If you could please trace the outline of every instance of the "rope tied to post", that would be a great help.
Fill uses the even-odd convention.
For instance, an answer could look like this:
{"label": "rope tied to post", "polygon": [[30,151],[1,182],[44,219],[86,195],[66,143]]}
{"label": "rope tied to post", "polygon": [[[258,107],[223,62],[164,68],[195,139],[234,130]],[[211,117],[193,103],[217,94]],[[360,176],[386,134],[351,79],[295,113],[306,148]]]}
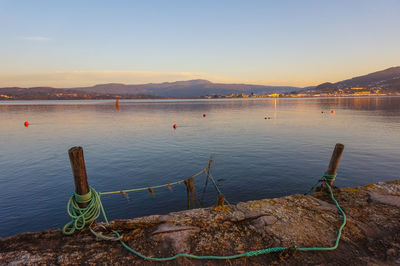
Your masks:
{"label": "rope tied to post", "polygon": [[[63,227],[62,232],[65,235],[71,235],[77,230],[81,230],[87,225],[89,225],[89,229],[96,237],[96,239],[100,239],[114,241],[122,240],[122,236],[114,237],[106,236],[101,233],[103,232],[95,232],[92,228],[93,221],[94,223],[102,212],[106,225],[110,225],[108,220],[98,192],[92,187],[89,187],[89,191],[87,194],[81,195],[73,193],[68,202],[67,207],[67,211],[72,220]],[[78,205],[83,203],[88,203],[87,207],[81,207]]]}
{"label": "rope tied to post", "polygon": [[321,179],[318,181],[323,182],[327,182],[332,183],[335,179],[337,175],[335,174],[329,174],[325,172]]}
{"label": "rope tied to post", "polygon": [[[185,257],[195,259],[213,259],[222,260],[258,256],[264,254],[281,252],[285,250],[312,251],[322,251],[333,250],[337,248],[341,237],[342,231],[346,223],[346,215],[339,205],[333,194],[331,186],[329,184],[336,176],[325,173],[317,183],[323,182],[327,187],[331,197],[343,217],[343,221],[338,231],[337,237],[334,245],[330,247],[275,247],[245,252],[237,254],[225,256],[201,256],[183,253],[174,255],[174,256],[162,258],[149,257],[144,255],[128,246],[122,239],[122,236],[116,230],[111,230],[115,235],[115,237],[105,236],[101,233],[97,233],[89,226],[90,231],[99,239],[114,241],[118,241],[130,252],[142,258],[147,260],[160,262],[173,260],[179,257]],[[106,225],[109,225],[109,223],[103,206],[100,197],[101,193],[98,193],[94,188],[90,187],[90,192],[84,195],[73,194],[67,204],[67,211],[72,220],[63,227],[63,234],[68,235],[73,234],[76,229],[80,230],[84,228],[86,224],[92,224],[100,215],[102,212]],[[83,208],[79,207],[78,203],[88,203],[87,207]]]}
{"label": "rope tied to post", "polygon": [[[102,213],[105,214],[103,206],[101,202],[99,194],[90,186],[88,194],[80,195],[74,192],[67,203],[67,212],[72,220],[64,226],[62,231],[64,235],[69,235],[74,234],[75,230],[79,230],[83,229],[86,225],[90,224],[94,221],[100,216],[100,212],[104,212]],[[83,203],[88,203],[87,207],[81,207],[78,205]],[[107,223],[108,223],[106,216],[104,216]]]}
{"label": "rope tied to post", "polygon": [[[91,225],[100,215],[102,212],[106,225],[110,225],[109,224],[104,208],[100,199],[101,195],[119,194],[128,195],[125,193],[149,190],[154,195],[153,189],[168,187],[171,191],[171,186],[184,183],[186,184],[190,179],[192,184],[194,179],[210,169],[210,163],[203,169],[189,178],[166,184],[148,187],[130,189],[105,192],[97,192],[94,188],[89,186],[89,190],[88,194],[80,195],[74,192],[67,203],[67,214],[73,219],[63,227],[62,232],[65,235],[72,235],[77,230],[82,230],[87,225]],[[121,236],[113,237],[105,236],[101,233],[96,232],[89,226],[90,231],[99,239],[110,240],[120,240]],[[87,207],[81,207],[78,205],[83,203],[87,203]],[[194,190],[193,183],[192,185]]]}
{"label": "rope tied to post", "polygon": [[324,183],[328,184],[328,185],[334,181],[337,175],[338,174],[328,174],[326,171],[321,178],[312,186],[310,190],[303,194],[305,195],[310,194],[318,185],[318,184],[323,182]]}

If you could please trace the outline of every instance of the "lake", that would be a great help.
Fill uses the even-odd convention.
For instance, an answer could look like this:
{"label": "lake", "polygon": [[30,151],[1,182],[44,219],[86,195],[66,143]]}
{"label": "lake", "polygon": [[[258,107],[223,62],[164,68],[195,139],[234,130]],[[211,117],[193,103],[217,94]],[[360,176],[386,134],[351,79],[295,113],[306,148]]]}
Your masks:
{"label": "lake", "polygon": [[[356,98],[250,99],[170,100],[120,100],[118,111],[113,101],[34,101],[0,102],[0,236],[4,237],[28,231],[38,231],[51,228],[59,228],[69,221],[66,211],[66,204],[74,189],[73,179],[67,150],[73,146],[83,146],[89,182],[97,191],[110,191],[163,184],[189,177],[207,166],[210,155],[215,156],[211,171],[228,200],[232,203],[257,199],[278,197],[296,193],[305,193],[321,176],[327,168],[335,143],[343,143],[345,147],[335,183],[339,187],[363,185],[375,182],[400,179],[400,97],[362,97]],[[129,193],[129,201],[120,194],[102,196],[102,201],[110,219],[129,218],[153,214],[163,214],[186,209],[186,189],[184,183],[173,187],[172,193],[168,188],[154,189],[154,197],[147,191]],[[206,207],[216,203],[217,192],[210,184],[203,195],[205,176],[201,175],[196,180],[195,184],[198,196]],[[29,127],[24,127],[24,121],[29,121]],[[172,124],[177,124],[177,130],[173,129]]]}

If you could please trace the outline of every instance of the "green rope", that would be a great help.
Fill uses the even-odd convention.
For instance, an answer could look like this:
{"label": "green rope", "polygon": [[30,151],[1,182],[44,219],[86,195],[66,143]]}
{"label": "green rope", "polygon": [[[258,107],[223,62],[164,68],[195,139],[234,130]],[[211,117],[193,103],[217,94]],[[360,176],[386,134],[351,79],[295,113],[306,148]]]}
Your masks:
{"label": "green rope", "polygon": [[334,181],[336,177],[336,174],[327,174],[326,171],[320,181],[329,182],[329,183]]}
{"label": "green rope", "polygon": [[343,229],[346,224],[346,215],[345,213],[339,205],[333,194],[332,187],[328,184],[336,178],[336,174],[334,175],[330,175],[326,173],[324,173],[323,177],[317,182],[324,182],[328,189],[330,193],[331,198],[342,215],[343,217],[343,221],[338,231],[337,237],[335,243],[332,247],[316,247],[302,248],[298,248],[298,250],[303,251],[315,251],[334,250],[338,247],[342,232]]}
{"label": "green rope", "polygon": [[[264,249],[263,250],[251,251],[228,256],[201,256],[190,254],[183,253],[174,255],[174,256],[164,258],[160,258],[148,257],[129,247],[126,243],[121,240],[120,241],[121,243],[127,250],[143,259],[154,261],[162,262],[163,261],[168,261],[176,259],[179,257],[185,257],[195,259],[215,259],[220,260],[235,259],[244,257],[248,257],[257,256],[263,254],[280,252],[287,249],[295,249],[297,248],[280,247],[276,247]],[[118,236],[120,235],[115,231],[114,231],[117,235]]]}
{"label": "green rope", "polygon": [[321,182],[326,182],[330,183],[334,181],[336,177],[336,174],[328,174],[325,172],[321,179],[318,180],[311,188],[308,192],[304,193],[304,195],[306,195],[313,191],[314,191],[315,187]]}
{"label": "green rope", "polygon": [[[201,256],[184,253],[174,255],[174,256],[162,258],[149,257],[144,255],[128,246],[122,239],[122,236],[117,231],[112,230],[116,237],[103,236],[102,233],[97,233],[89,227],[91,231],[96,237],[96,238],[115,241],[119,240],[121,243],[127,250],[143,259],[160,262],[173,260],[179,257],[185,257],[195,259],[213,259],[222,260],[256,256],[264,254],[281,252],[289,249],[303,251],[321,251],[334,250],[338,247],[342,232],[343,229],[346,223],[346,215],[338,203],[333,194],[331,186],[329,184],[337,175],[329,175],[325,173],[318,183],[323,181],[329,190],[331,198],[334,202],[343,217],[343,222],[339,229],[336,240],[334,245],[330,247],[281,247],[274,247],[242,253],[226,256]],[[107,217],[100,199],[100,193],[97,192],[91,187],[89,193],[84,195],[78,195],[74,193],[68,202],[67,207],[67,211],[72,220],[63,227],[63,234],[68,235],[73,234],[76,229],[80,230],[84,228],[86,224],[89,224],[98,218],[101,211],[107,225],[109,225]],[[88,203],[88,206],[84,208],[79,208],[78,203]]]}
{"label": "green rope", "polygon": [[[107,225],[108,221],[99,195],[91,186],[89,191],[86,195],[81,195],[74,193],[70,198],[67,204],[67,211],[68,215],[73,219],[63,227],[62,232],[65,235],[69,235],[73,234],[76,229],[79,230],[84,229],[85,225],[90,224],[94,221],[100,216],[100,211],[102,213]],[[82,208],[78,205],[83,203],[88,203],[87,207]]]}

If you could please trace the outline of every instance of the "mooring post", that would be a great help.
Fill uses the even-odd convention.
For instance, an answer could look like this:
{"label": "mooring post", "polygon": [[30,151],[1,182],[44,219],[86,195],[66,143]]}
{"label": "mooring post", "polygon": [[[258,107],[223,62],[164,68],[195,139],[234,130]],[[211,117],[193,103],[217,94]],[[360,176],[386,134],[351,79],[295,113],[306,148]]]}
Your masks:
{"label": "mooring post", "polygon": [[226,197],[222,194],[218,194],[217,202],[217,206],[224,206],[225,198]]}
{"label": "mooring post", "polygon": [[[344,149],[344,145],[339,143],[337,143],[333,151],[330,162],[328,168],[326,172],[329,175],[336,175],[336,171],[338,166]],[[332,186],[334,181],[334,179],[332,179],[329,183],[330,186]]]}
{"label": "mooring post", "polygon": [[210,171],[211,164],[213,160],[212,157],[212,155],[211,155],[209,160],[206,173],[207,175],[207,181],[208,179],[208,178]]}
{"label": "mooring post", "polygon": [[[88,183],[86,170],[84,158],[83,151],[82,147],[71,147],[68,152],[70,160],[72,170],[74,178],[75,188],[76,193],[80,195],[84,195],[88,193],[89,191],[89,187]],[[81,207],[82,208],[86,207],[89,203],[83,203],[78,205]]]}

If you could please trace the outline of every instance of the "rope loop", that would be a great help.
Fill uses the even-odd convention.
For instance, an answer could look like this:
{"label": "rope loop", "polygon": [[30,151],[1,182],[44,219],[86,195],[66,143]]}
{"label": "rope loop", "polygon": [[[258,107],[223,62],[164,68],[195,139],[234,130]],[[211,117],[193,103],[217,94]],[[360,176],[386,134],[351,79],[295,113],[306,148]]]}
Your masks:
{"label": "rope loop", "polygon": [[333,175],[328,174],[325,172],[320,181],[323,182],[329,182],[329,183],[334,181],[336,177],[336,174],[331,174]]}
{"label": "rope loop", "polygon": [[[62,232],[65,235],[69,235],[73,234],[77,230],[81,230],[88,224],[90,224],[94,221],[100,216],[100,212],[104,210],[100,200],[100,197],[96,191],[90,186],[88,193],[84,195],[80,195],[76,193],[73,193],[68,202],[67,207],[67,212],[72,220],[63,227]],[[89,203],[86,207],[82,208],[78,205],[84,203]]]}

